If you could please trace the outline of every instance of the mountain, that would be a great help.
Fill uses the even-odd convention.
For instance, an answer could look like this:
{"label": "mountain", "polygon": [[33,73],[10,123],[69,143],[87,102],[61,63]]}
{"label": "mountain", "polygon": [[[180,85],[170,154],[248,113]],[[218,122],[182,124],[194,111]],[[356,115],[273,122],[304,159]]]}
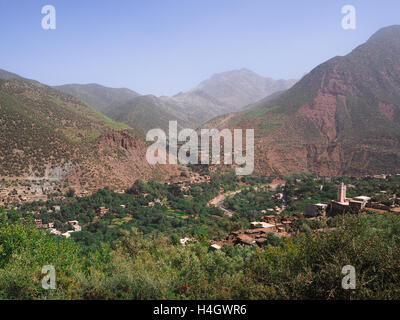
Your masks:
{"label": "mountain", "polygon": [[128,101],[135,98],[139,96],[139,94],[129,89],[123,88],[111,88],[99,85],[100,84],[65,84],[67,85],[55,86],[54,88],[69,94],[87,103],[98,111],[104,113],[109,110],[112,106],[124,104]]}
{"label": "mountain", "polygon": [[195,128],[204,122],[217,116],[235,111],[244,110],[246,106],[278,91],[286,90],[294,84],[296,80],[275,80],[268,78],[264,78],[247,69],[241,69],[217,74],[199,84],[197,87],[185,93],[181,93],[172,97],[156,97],[152,95],[141,96],[135,92],[128,89],[113,89],[94,84],[85,85],[69,84],[55,87],[56,89],[72,95],[80,99],[114,120],[127,124],[140,130],[144,133],[153,128],[168,128],[169,121],[174,120],[178,121],[178,126],[182,128]]}
{"label": "mountain", "polygon": [[247,106],[276,92],[286,90],[294,84],[297,80],[274,80],[270,78],[265,78],[247,69],[241,69],[215,74],[210,78],[202,82],[195,88],[187,92],[178,94],[170,98],[162,98],[179,106],[184,109],[186,113],[196,119],[198,125],[217,116],[232,112],[244,110]]}
{"label": "mountain", "polygon": [[137,97],[130,101],[109,110],[106,114],[111,118],[117,121],[125,123],[145,133],[150,129],[156,128],[160,128],[168,132],[169,121],[174,120],[178,120],[178,129],[190,127],[197,121],[185,115],[185,111],[175,104],[166,100],[160,99],[152,95],[146,95]]}
{"label": "mountain", "polygon": [[150,166],[147,162],[145,156],[148,145],[137,131],[123,124],[115,122],[90,107],[76,98],[35,81],[19,79],[0,80],[0,177],[7,179],[39,179],[68,180],[70,184],[79,188],[86,188],[108,186],[127,187],[139,178],[144,179],[157,176],[161,177],[169,175],[169,166]]}
{"label": "mountain", "polygon": [[186,116],[184,111],[176,103],[163,100],[152,95],[148,95],[142,96],[131,90],[123,88],[112,88],[106,87],[96,84],[88,84],[84,85],[76,84],[66,84],[68,85],[56,86],[53,88],[69,94],[87,103],[100,112],[116,121],[124,123],[138,130],[144,135],[148,130],[155,128],[161,128],[167,131],[170,120],[177,120],[180,127],[190,127],[195,121]]}
{"label": "mountain", "polygon": [[244,107],[268,96],[278,91],[286,90],[295,84],[296,80],[274,80],[270,78],[265,78],[247,69],[242,69],[216,74],[211,77],[211,78],[200,83],[198,87],[193,90],[193,92],[201,92],[216,99],[222,105],[228,106],[233,111],[239,111]]}
{"label": "mountain", "polygon": [[193,119],[193,122],[190,127],[195,128],[204,122],[218,115],[232,112],[232,110],[227,106],[221,104],[218,100],[213,97],[208,95],[201,91],[196,91],[194,90],[187,93],[183,93],[173,97],[161,97],[160,100],[170,105],[175,105],[177,109],[183,110],[184,114]]}
{"label": "mountain", "polygon": [[318,66],[298,82],[290,89],[274,98],[261,101],[247,111],[213,119],[207,126],[246,128],[254,128],[256,135],[256,170],[263,172],[274,172],[280,174],[287,174],[295,172],[313,171],[322,175],[342,175],[346,174],[357,175],[400,170],[400,26],[391,26],[380,30],[365,43],[344,57],[336,57]]}

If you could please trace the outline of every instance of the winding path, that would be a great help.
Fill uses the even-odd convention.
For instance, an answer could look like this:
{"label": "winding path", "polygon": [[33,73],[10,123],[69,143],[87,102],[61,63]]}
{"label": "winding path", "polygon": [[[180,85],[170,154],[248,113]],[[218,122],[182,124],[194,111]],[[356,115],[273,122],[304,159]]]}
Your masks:
{"label": "winding path", "polygon": [[[225,208],[223,204],[226,198],[232,196],[250,188],[252,187],[247,187],[249,188],[245,188],[234,191],[226,192],[227,193],[220,194],[208,202],[208,206],[212,205],[222,210],[226,216],[231,217],[232,217],[234,212]],[[278,185],[276,184],[270,184],[269,186],[272,190],[276,190],[276,189]],[[254,187],[255,191],[256,190],[260,187]]]}
{"label": "winding path", "polygon": [[212,205],[216,207],[217,207],[223,211],[225,215],[229,216],[227,217],[232,217],[233,213],[233,211],[231,211],[225,208],[223,205],[224,202],[227,197],[232,196],[238,193],[242,192],[242,190],[238,190],[234,191],[231,191],[226,193],[220,194],[208,202],[209,207],[210,206]]}

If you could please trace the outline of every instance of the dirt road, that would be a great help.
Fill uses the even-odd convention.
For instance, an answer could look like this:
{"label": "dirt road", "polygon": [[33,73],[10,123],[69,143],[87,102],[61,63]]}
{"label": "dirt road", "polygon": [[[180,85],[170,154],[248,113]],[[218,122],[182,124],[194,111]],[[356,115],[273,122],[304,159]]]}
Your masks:
{"label": "dirt road", "polygon": [[[241,189],[235,191],[225,192],[227,193],[220,194],[208,202],[208,206],[213,206],[217,207],[223,211],[225,215],[229,216],[227,217],[232,217],[234,212],[225,208],[223,205],[226,198],[229,197],[234,196],[234,195],[250,188],[251,187],[247,188]],[[271,184],[269,185],[270,189],[275,191],[277,188],[278,184]],[[259,187],[254,187],[255,190],[258,190]]]}

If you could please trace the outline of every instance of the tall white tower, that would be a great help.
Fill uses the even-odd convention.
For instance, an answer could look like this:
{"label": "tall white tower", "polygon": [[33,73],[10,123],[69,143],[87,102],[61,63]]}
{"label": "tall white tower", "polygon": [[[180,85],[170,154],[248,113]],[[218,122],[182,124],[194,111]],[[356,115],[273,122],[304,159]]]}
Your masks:
{"label": "tall white tower", "polygon": [[339,185],[338,192],[338,202],[342,203],[346,202],[346,186],[343,182]]}

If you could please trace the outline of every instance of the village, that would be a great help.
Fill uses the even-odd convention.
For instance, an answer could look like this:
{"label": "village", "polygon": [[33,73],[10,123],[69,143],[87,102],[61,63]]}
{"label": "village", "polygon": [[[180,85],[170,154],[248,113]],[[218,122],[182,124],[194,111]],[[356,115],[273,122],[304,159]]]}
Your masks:
{"label": "village", "polygon": [[50,195],[55,194],[61,194],[62,190],[64,187],[64,183],[60,181],[52,180],[37,179],[11,180],[6,180],[4,179],[0,181],[0,206],[9,207],[18,204],[31,201],[37,201],[41,200],[46,201]]}
{"label": "village", "polygon": [[[387,213],[400,214],[400,199],[395,195],[391,195],[391,204],[372,201],[372,195],[359,195],[351,198],[347,198],[347,189],[353,189],[354,185],[340,183],[337,192],[337,198],[325,203],[307,203],[305,210],[291,215],[282,214],[286,211],[283,183],[282,191],[276,189],[277,185],[262,185],[253,187],[254,191],[276,190],[271,199],[277,200],[281,205],[259,211],[263,215],[256,221],[250,221],[250,229],[241,229],[230,233],[224,240],[212,241],[211,250],[219,250],[224,244],[235,245],[253,245],[262,246],[268,243],[271,234],[277,237],[290,237],[299,233],[298,226],[299,221],[305,219],[309,221],[319,221],[324,225],[327,218],[343,214],[374,213],[383,214]],[[62,200],[66,197],[62,193],[62,186],[60,182],[50,181],[25,181],[14,184],[2,181],[0,188],[0,206],[7,206],[31,201],[48,200],[48,196],[53,194],[58,200]],[[210,183],[211,179],[210,174],[202,174],[183,168],[180,175],[175,176],[169,181],[165,182],[166,185],[177,185],[183,193],[183,197],[191,200],[190,189],[195,185],[203,183]],[[42,229],[52,234],[69,238],[72,233],[81,231],[86,226],[75,219],[66,221],[62,227],[63,231],[56,228],[53,222],[44,223],[41,219],[35,218],[33,222],[38,229]],[[228,218],[232,218],[234,212],[224,207],[224,199],[239,193],[247,189],[242,188],[225,193],[221,188],[220,194],[209,202],[208,205],[218,207]],[[148,200],[146,207],[151,208],[158,204],[162,206],[169,200],[165,198]],[[94,223],[108,213],[111,209],[99,206],[97,210],[97,215],[93,218]],[[374,176],[366,176],[358,178],[367,181],[371,179],[389,179],[391,175],[383,174]],[[190,237],[184,237],[179,240],[182,246],[195,240]],[[61,206],[54,206],[46,212],[50,214],[61,211]],[[74,195],[79,197],[86,196],[88,191]],[[113,192],[124,194],[125,190],[120,189]],[[376,194],[386,194],[386,191],[381,190]],[[323,231],[327,228],[322,228],[316,231]],[[121,204],[121,208],[125,209],[125,205]],[[292,197],[295,202],[297,197]],[[145,198],[149,195],[143,194]]]}
{"label": "village", "polygon": [[[225,239],[218,241],[213,241],[210,247],[211,250],[220,250],[223,245],[253,245],[262,246],[268,243],[268,238],[271,234],[278,237],[289,237],[300,232],[292,225],[300,219],[317,220],[324,223],[328,217],[333,217],[337,215],[350,214],[366,214],[370,213],[385,214],[390,213],[400,215],[400,198],[393,194],[391,205],[371,201],[371,197],[362,195],[351,198],[346,197],[347,186],[342,182],[338,187],[337,199],[333,199],[330,203],[325,203],[307,204],[305,213],[297,213],[292,216],[280,216],[281,210],[277,208],[267,210],[276,213],[274,214],[262,216],[259,221],[250,222],[250,229],[231,232]],[[379,179],[386,179],[387,175],[379,175],[372,178]],[[329,228],[323,228],[314,231],[321,232],[329,231]],[[282,193],[277,193],[275,197],[282,197]],[[386,194],[386,191],[381,191],[380,194]],[[368,176],[365,179],[371,178]]]}

